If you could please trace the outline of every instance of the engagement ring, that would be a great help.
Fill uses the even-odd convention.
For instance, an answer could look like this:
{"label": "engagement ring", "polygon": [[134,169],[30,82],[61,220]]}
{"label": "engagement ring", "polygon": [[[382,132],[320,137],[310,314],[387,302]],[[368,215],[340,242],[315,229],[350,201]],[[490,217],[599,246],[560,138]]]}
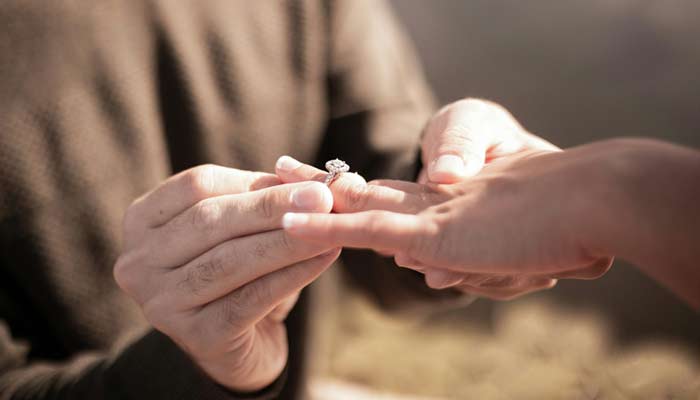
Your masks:
{"label": "engagement ring", "polygon": [[348,172],[350,169],[349,165],[343,161],[339,159],[333,159],[335,160],[330,160],[326,162],[325,167],[328,172],[325,179],[324,183],[328,186],[336,179],[339,174],[344,172]]}

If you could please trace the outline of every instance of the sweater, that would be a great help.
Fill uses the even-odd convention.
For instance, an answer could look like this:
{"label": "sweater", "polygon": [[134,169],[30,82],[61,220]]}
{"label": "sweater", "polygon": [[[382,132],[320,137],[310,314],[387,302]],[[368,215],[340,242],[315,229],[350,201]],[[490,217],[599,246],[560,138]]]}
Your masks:
{"label": "sweater", "polygon": [[[0,399],[179,399],[300,398],[305,375],[308,324],[315,319],[312,306],[316,284],[305,290],[287,322],[291,355],[284,376],[260,393],[235,394],[213,383],[169,338],[148,326],[136,304],[117,288],[111,273],[120,251],[120,226],[124,211],[135,198],[172,174],[205,162],[270,173],[278,156],[285,154],[318,165],[331,158],[341,157],[365,177],[406,178],[415,173],[419,133],[432,111],[432,101],[411,46],[384,2],[369,0],[290,0],[286,1],[204,0],[121,0],[77,1],[6,0],[0,3]],[[369,254],[351,251],[345,258],[341,281],[364,289],[385,306],[436,297],[410,271],[400,270]]]}

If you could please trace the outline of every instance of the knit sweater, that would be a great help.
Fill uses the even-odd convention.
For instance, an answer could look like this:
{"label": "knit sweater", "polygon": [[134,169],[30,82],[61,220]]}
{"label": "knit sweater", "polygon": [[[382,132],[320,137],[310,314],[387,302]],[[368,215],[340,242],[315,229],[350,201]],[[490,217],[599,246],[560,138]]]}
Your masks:
{"label": "knit sweater", "polygon": [[[6,0],[0,3],[0,399],[186,399],[297,398],[304,378],[306,325],[314,318],[310,308],[316,284],[307,289],[287,321],[291,354],[286,375],[258,394],[234,394],[213,383],[168,337],[148,327],[139,309],[114,283],[111,270],[120,250],[120,220],[131,201],[173,173],[206,162],[251,170],[272,171],[275,160],[284,153],[320,166],[327,159],[340,157],[366,177],[405,177],[414,172],[419,132],[431,113],[431,99],[409,43],[382,1],[358,0],[264,0],[119,0],[79,1]],[[343,278],[369,289],[381,303],[403,303],[410,298],[433,297],[414,275],[389,266],[375,267],[380,261],[364,253],[349,253]]]}

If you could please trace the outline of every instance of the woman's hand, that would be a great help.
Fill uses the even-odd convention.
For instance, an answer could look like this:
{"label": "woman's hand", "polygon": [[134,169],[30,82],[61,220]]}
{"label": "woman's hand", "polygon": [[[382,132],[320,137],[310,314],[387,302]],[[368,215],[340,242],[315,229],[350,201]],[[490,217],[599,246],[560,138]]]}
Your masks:
{"label": "woman's hand", "polygon": [[[604,151],[598,146],[585,146],[564,152],[540,151],[526,151],[491,162],[476,177],[453,184],[421,184],[390,180],[370,182],[364,190],[337,188],[333,190],[337,205],[347,202],[338,198],[338,192],[352,199],[355,209],[351,214],[321,214],[291,213],[284,216],[284,228],[292,235],[328,246],[361,247],[395,255],[396,264],[425,273],[428,284],[432,287],[457,287],[465,291],[497,298],[510,298],[530,291],[551,287],[557,278],[592,279],[604,274],[611,265],[612,257],[595,247],[595,227],[599,220],[608,217],[599,204],[610,200],[594,195],[600,187],[598,161]],[[296,172],[313,167],[297,166]],[[357,213],[359,204],[366,210]]]}
{"label": "woman's hand", "polygon": [[[480,172],[484,165],[504,157],[528,151],[558,151],[557,147],[525,130],[506,109],[495,103],[478,99],[464,99],[445,106],[432,117],[425,127],[421,143],[422,164],[426,167],[420,172],[418,183],[450,184],[462,181]],[[547,276],[497,275],[486,273],[457,274],[441,269],[414,267],[425,273],[428,286],[438,289],[456,287],[468,292],[499,299],[510,298],[533,291],[554,286],[557,280]],[[363,178],[354,174],[344,174],[330,186],[334,196],[334,212],[349,213],[370,210],[393,210],[399,200],[391,198],[403,194],[386,190],[381,185],[367,185]],[[289,183],[310,180],[323,181],[326,173],[287,157],[281,157],[277,164],[276,172],[283,182]],[[407,205],[416,208],[396,210],[402,212],[415,212],[427,205]]]}

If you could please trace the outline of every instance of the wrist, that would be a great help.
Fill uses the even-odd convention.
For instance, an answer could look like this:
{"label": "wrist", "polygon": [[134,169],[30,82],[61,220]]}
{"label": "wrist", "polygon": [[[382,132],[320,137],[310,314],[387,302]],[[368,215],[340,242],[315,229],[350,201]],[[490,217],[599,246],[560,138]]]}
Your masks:
{"label": "wrist", "polygon": [[590,148],[591,155],[589,165],[590,176],[587,180],[590,189],[587,200],[588,212],[581,215],[590,216],[590,228],[588,240],[592,247],[593,254],[602,256],[615,255],[635,263],[646,243],[653,243],[656,232],[646,223],[650,218],[650,210],[645,199],[652,197],[651,191],[662,190],[649,184],[659,178],[654,175],[654,165],[663,164],[665,144],[653,140],[634,138],[606,140],[592,144]]}
{"label": "wrist", "polygon": [[634,193],[631,189],[642,176],[639,160],[643,155],[647,141],[638,139],[611,139],[579,147],[571,150],[581,152],[578,178],[573,201],[577,205],[578,226],[582,227],[582,246],[592,257],[627,256],[625,240],[628,236],[627,231],[635,228],[640,218],[636,209],[630,206],[633,202]]}

